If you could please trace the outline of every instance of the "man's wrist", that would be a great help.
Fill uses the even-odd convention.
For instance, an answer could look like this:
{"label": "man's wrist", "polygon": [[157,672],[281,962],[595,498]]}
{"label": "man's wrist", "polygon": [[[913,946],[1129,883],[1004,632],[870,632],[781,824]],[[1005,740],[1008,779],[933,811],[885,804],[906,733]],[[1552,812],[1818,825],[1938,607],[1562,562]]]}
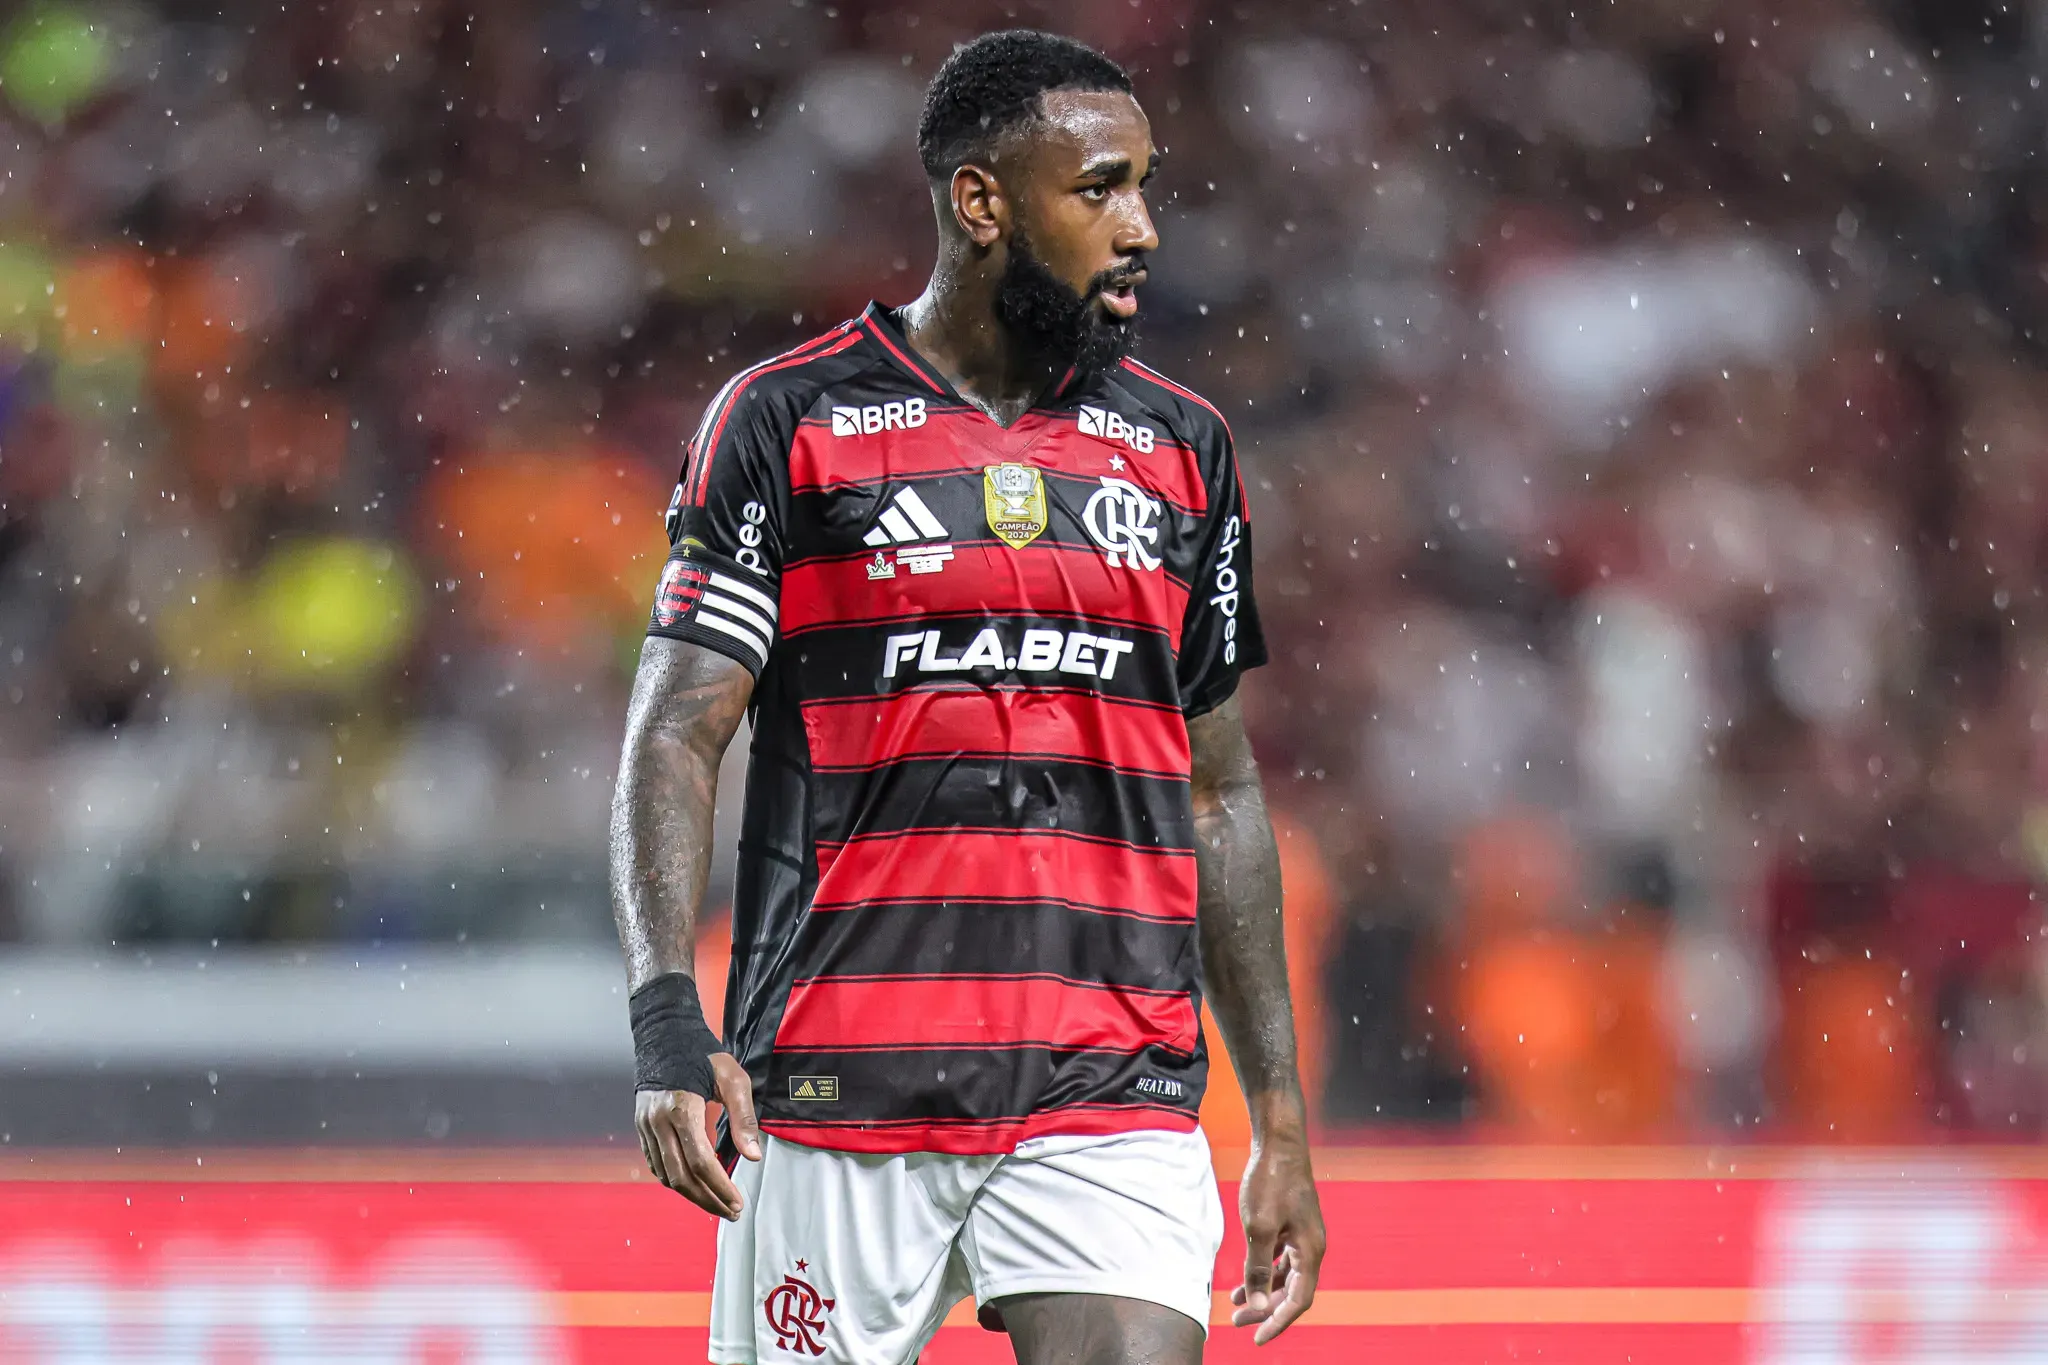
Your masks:
{"label": "man's wrist", "polygon": [[1306,1142],[1307,1118],[1305,1100],[1298,1084],[1261,1089],[1247,1093],[1246,1100],[1254,1142],[1262,1145],[1269,1141]]}
{"label": "man's wrist", "polygon": [[682,972],[664,973],[631,992],[629,1008],[635,1058],[635,1090],[682,1091],[709,1099],[716,1093],[715,1074],[708,1058],[723,1047],[705,1020],[694,979]]}

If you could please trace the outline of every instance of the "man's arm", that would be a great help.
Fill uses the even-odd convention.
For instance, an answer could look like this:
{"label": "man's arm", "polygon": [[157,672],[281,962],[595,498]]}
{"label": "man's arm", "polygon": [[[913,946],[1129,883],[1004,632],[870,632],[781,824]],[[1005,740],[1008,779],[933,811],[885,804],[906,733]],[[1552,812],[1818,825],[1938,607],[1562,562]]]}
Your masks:
{"label": "man's arm", "polygon": [[1260,1324],[1253,1341],[1261,1345],[1287,1328],[1312,1302],[1326,1240],[1307,1147],[1305,1106],[1299,1080],[1284,942],[1279,861],[1262,787],[1235,696],[1189,723],[1199,896],[1198,917],[1204,987],[1248,1101],[1254,1147],[1240,1187],[1240,1213],[1247,1242],[1246,1282],[1233,1293],[1233,1325]]}
{"label": "man's arm", "polygon": [[[754,681],[746,668],[714,650],[682,641],[650,635],[644,645],[631,697],[610,826],[610,877],[615,918],[627,961],[630,991],[670,972],[693,978],[697,915],[711,866],[714,799],[720,763],[746,709]],[[742,1198],[718,1161],[707,1130],[704,1098],[681,1090],[644,1090],[636,1094],[636,1124],[651,1171],[664,1183],[714,1214],[736,1218]],[[719,1099],[725,1105],[737,1147],[750,1159],[760,1159],[749,1077],[733,1057],[722,1051],[711,1058]]]}

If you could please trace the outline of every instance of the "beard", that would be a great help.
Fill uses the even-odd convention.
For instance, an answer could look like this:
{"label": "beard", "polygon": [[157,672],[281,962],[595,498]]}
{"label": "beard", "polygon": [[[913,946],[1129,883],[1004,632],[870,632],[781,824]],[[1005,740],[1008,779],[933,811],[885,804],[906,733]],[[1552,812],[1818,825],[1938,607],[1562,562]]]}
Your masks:
{"label": "beard", "polygon": [[1142,261],[1134,257],[1093,277],[1082,292],[1076,292],[1056,276],[1033,251],[1021,227],[1012,234],[1006,265],[999,281],[995,308],[1000,321],[1031,352],[1090,373],[1109,369],[1129,353],[1137,339],[1135,320],[1114,317],[1096,302],[1100,292],[1140,268]]}

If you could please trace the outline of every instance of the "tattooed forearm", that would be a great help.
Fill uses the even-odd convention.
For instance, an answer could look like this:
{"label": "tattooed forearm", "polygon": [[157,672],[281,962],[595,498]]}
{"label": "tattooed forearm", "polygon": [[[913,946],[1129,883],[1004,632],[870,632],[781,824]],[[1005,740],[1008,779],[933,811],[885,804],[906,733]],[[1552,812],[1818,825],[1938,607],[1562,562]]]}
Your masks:
{"label": "tattooed forearm", "polygon": [[661,637],[647,638],[629,704],[626,732],[610,822],[610,880],[615,919],[628,963],[630,989],[667,972],[693,973],[696,917],[709,872],[715,790],[721,760],[751,696],[752,681],[745,668],[710,649]]}
{"label": "tattooed forearm", "polygon": [[1197,852],[1199,933],[1205,989],[1251,1108],[1255,1128],[1276,1108],[1298,1113],[1301,1102],[1292,1011],[1283,937],[1282,894],[1278,858],[1262,788],[1236,698],[1189,723]]}

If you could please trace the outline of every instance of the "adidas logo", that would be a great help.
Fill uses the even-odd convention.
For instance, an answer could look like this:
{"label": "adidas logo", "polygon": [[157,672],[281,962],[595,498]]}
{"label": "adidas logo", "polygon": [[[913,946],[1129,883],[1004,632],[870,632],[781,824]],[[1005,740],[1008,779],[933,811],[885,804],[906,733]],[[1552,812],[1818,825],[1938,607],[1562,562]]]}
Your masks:
{"label": "adidas logo", "polygon": [[883,508],[875,524],[863,537],[863,544],[878,551],[875,561],[868,565],[869,579],[894,577],[894,567],[885,560],[881,552],[891,546],[897,546],[895,560],[915,574],[938,573],[954,555],[949,532],[913,488],[904,487]]}

